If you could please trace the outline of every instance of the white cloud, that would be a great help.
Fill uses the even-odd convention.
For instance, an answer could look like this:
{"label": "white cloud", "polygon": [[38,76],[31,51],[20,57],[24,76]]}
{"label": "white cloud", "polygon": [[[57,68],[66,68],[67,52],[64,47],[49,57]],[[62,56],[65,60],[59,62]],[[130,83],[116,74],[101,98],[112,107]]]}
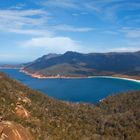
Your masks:
{"label": "white cloud", "polygon": [[[0,10],[0,19],[1,17],[0,23],[4,23],[7,24],[11,23],[11,24],[15,23],[13,24],[20,26],[32,24],[30,25],[39,25],[44,23],[45,21],[46,23],[46,18],[44,21],[44,15],[47,15],[45,11],[41,10]],[[32,18],[34,17],[36,16],[36,18]]]}
{"label": "white cloud", "polygon": [[[120,19],[118,15],[121,12],[130,12],[135,11],[140,9],[140,3],[139,3],[135,1],[116,0],[85,0],[80,0],[80,2],[76,2],[75,0],[48,0],[46,6],[51,7],[58,6],[56,7],[63,8],[75,8],[77,10],[86,12],[90,12],[96,15],[102,19],[109,19],[113,21],[119,20],[120,22]],[[140,14],[129,14],[129,17],[134,17],[136,19],[134,16]],[[122,16],[121,19],[121,21],[126,19]],[[73,14],[76,15],[77,17],[77,14]],[[52,4],[49,4],[50,3]]]}
{"label": "white cloud", "polygon": [[10,32],[18,34],[24,34],[36,36],[51,36],[54,32],[59,31],[79,32],[86,32],[94,30],[92,29],[94,28],[84,27],[80,27],[82,28],[72,26],[70,25],[64,25],[66,24],[60,25],[52,26],[48,24],[49,16],[49,15],[46,11],[38,9],[31,10],[15,9],[10,9],[6,10],[0,10],[0,31],[6,32]]}
{"label": "white cloud", "polygon": [[49,0],[47,1],[43,3],[41,3],[45,6],[49,7],[53,7],[66,8],[78,8],[78,6],[75,2],[74,0]]}
{"label": "white cloud", "polygon": [[72,17],[73,16],[77,17],[83,15],[81,16],[86,15],[89,13],[87,12],[79,12],[77,13],[72,13]]}
{"label": "white cloud", "polygon": [[23,46],[26,47],[31,47],[29,48],[34,47],[42,48],[44,49],[48,52],[62,53],[68,51],[83,51],[84,47],[83,49],[83,46],[80,45],[80,42],[75,41],[68,37],[39,37],[37,38],[33,38],[30,40],[23,42],[19,43]]}
{"label": "white cloud", "polygon": [[118,48],[113,48],[108,51],[115,52],[132,52],[139,51],[140,49],[139,47],[122,47]]}
{"label": "white cloud", "polygon": [[[122,14],[121,19],[120,17],[120,13],[125,12],[127,12],[130,18],[134,20],[133,21],[137,20],[137,18],[135,18],[135,15],[139,15],[139,13],[138,12],[134,14],[129,14],[129,13],[140,9],[140,3],[139,3],[136,1],[118,0],[82,0],[78,1],[74,0],[49,0],[41,2],[41,6],[42,5],[45,7],[55,9],[53,8],[68,9],[73,9],[77,11],[71,15],[76,16],[78,17],[82,13],[80,12],[91,13],[95,15],[99,18],[103,20],[107,20],[112,22],[116,24],[117,23],[122,23],[127,22],[125,18],[126,14]],[[59,13],[59,9],[57,9],[58,11]],[[129,21],[131,22],[130,19]]]}
{"label": "white cloud", "polygon": [[39,29],[41,30],[35,29],[9,29],[9,33],[10,32],[18,34],[28,35],[37,36],[52,36],[53,34],[54,33],[47,30],[45,30]]}
{"label": "white cloud", "polygon": [[[39,31],[40,33],[40,27],[45,27],[43,26],[47,23],[48,19],[47,13],[44,11],[39,9],[33,10],[14,10],[9,9],[7,10],[0,10],[0,30],[6,32],[11,32],[24,34],[28,33],[34,35],[31,33],[35,32],[35,33]],[[34,30],[36,31],[33,31]]]}
{"label": "white cloud", "polygon": [[118,35],[118,32],[117,31],[105,30],[107,31],[102,31],[103,34],[112,35]]}
{"label": "white cloud", "polygon": [[54,31],[55,30],[56,30],[60,31],[58,30],[63,31],[78,32],[87,32],[92,31],[95,29],[88,27],[81,27],[81,28],[68,25],[55,25],[57,26],[53,26]]}
{"label": "white cloud", "polygon": [[120,32],[124,33],[124,34],[126,37],[136,39],[136,38],[139,39],[140,37],[140,28],[135,28],[125,27],[121,29]]}

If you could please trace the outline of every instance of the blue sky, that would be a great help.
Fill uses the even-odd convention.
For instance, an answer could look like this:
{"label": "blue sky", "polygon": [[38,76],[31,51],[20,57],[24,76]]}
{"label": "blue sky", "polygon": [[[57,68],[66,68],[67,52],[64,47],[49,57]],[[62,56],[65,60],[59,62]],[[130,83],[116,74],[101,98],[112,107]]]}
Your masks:
{"label": "blue sky", "polygon": [[52,53],[63,53],[67,51],[77,51],[85,53],[92,52],[103,52],[122,51],[120,52],[129,51],[135,51],[140,50],[140,0],[0,0],[0,62],[25,62],[30,61],[45,54]]}

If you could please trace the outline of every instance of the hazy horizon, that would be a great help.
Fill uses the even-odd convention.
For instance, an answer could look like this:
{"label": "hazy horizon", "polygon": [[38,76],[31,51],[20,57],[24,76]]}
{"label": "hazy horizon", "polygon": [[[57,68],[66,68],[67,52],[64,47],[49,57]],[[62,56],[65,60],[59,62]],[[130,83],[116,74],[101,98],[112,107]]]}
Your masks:
{"label": "hazy horizon", "polygon": [[[68,52],[72,52],[81,53],[77,51],[67,51],[63,53],[54,53],[42,54],[42,55],[35,58],[31,60],[21,61],[16,60],[18,61],[0,61],[0,65],[15,65],[27,63],[37,60],[39,58],[44,56],[45,55],[53,54],[57,54],[61,55]],[[82,53],[83,54],[97,53],[134,53],[132,52],[136,53],[134,52],[139,52],[140,50],[135,51],[131,52],[133,51],[127,51],[123,52],[119,51],[115,52],[96,52]]]}

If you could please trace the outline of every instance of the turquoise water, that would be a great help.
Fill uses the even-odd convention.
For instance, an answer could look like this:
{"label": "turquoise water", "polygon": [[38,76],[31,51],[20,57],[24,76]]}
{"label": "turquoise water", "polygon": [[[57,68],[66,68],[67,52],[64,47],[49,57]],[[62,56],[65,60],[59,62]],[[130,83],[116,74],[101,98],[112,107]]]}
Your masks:
{"label": "turquoise water", "polygon": [[99,77],[95,78],[75,79],[39,79],[33,78],[18,71],[19,70],[9,69],[1,69],[0,71],[7,73],[9,76],[20,81],[25,84],[32,88],[40,91],[52,97],[62,100],[76,102],[85,102],[96,103],[100,100],[110,95],[118,94],[119,93],[125,91],[136,90],[140,90],[140,83],[135,82],[131,81],[118,79],[112,78],[107,78]]}

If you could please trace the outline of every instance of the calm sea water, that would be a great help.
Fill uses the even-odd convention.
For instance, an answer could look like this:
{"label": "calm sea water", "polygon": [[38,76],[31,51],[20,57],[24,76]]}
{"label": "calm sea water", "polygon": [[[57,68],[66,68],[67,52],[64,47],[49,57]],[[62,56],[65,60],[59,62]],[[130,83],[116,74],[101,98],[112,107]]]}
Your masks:
{"label": "calm sea water", "polygon": [[118,94],[119,93],[125,91],[136,90],[140,90],[140,83],[135,82],[131,81],[124,80],[112,78],[103,78],[99,77],[97,78],[77,79],[39,79],[33,78],[18,71],[19,70],[9,69],[1,69],[0,71],[7,73],[9,76],[20,81],[28,86],[32,88],[40,91],[43,92],[48,95],[58,99],[63,100],[75,102],[85,102],[96,103],[100,100],[110,95]]}

